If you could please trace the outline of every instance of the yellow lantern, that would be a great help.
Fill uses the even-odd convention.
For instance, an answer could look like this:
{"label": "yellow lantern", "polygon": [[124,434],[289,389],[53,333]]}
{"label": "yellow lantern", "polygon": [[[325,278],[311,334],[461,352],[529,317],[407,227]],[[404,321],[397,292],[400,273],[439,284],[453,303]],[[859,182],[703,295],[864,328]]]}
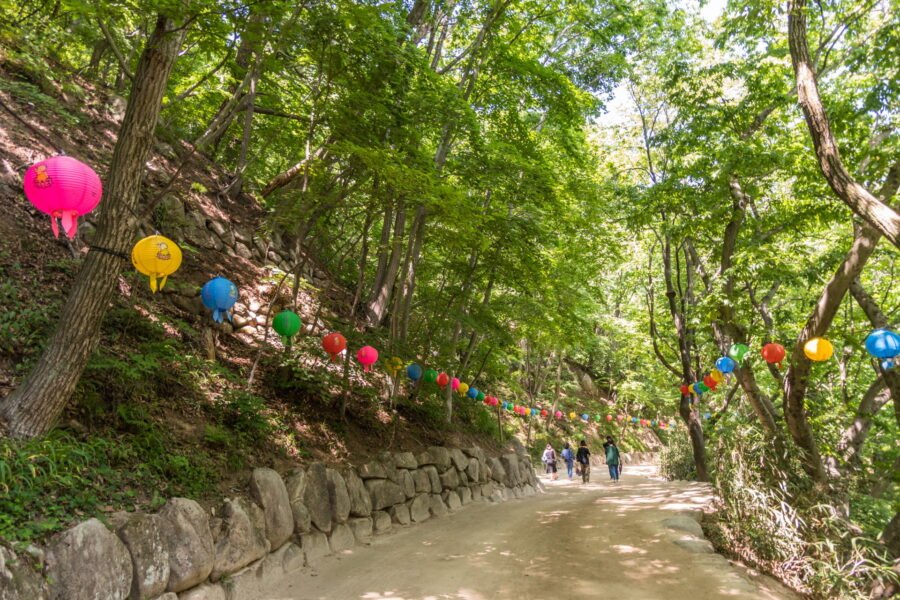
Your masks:
{"label": "yellow lantern", "polygon": [[400,370],[405,366],[403,360],[399,357],[394,356],[386,361],[385,367],[391,377],[395,377]]}
{"label": "yellow lantern", "polygon": [[149,277],[151,290],[155,292],[164,287],[168,276],[175,272],[180,267],[182,260],[182,253],[179,247],[171,240],[161,235],[151,235],[136,243],[131,254],[132,262],[138,272]]}
{"label": "yellow lantern", "polygon": [[468,384],[464,383],[461,382],[458,387],[457,390],[460,396],[464,396],[468,393],[469,388]]}
{"label": "yellow lantern", "polygon": [[577,418],[577,414],[574,412],[570,412],[569,414],[569,418],[572,420],[574,420]]}
{"label": "yellow lantern", "polygon": [[724,375],[719,369],[712,369],[710,373],[710,377],[717,382],[717,384],[722,382],[726,379]]}
{"label": "yellow lantern", "polygon": [[808,340],[804,346],[804,353],[811,361],[820,362],[825,361],[831,358],[833,354],[833,346],[828,340],[819,337]]}

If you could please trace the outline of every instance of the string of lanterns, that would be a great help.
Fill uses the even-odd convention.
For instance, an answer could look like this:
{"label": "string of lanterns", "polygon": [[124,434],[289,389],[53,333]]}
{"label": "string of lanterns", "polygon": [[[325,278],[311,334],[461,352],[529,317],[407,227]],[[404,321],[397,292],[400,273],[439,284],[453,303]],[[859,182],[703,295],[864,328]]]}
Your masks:
{"label": "string of lanterns", "polygon": [[[738,343],[731,346],[726,354],[715,361],[714,368],[698,382],[688,385],[683,383],[679,388],[682,396],[694,395],[701,399],[704,393],[716,391],[717,386],[725,380],[745,359],[750,350],[746,344]],[[865,340],[865,346],[870,355],[878,359],[883,370],[888,370],[894,367],[900,359],[900,335],[882,327],[871,332]],[[834,350],[832,343],[821,337],[816,337],[807,341],[803,346],[804,355],[813,362],[825,362],[833,356]],[[762,346],[760,353],[765,362],[779,368],[786,355],[785,347],[777,343],[768,343]]]}
{"label": "string of lanterns", "polygon": [[[60,225],[70,239],[77,235],[78,219],[94,210],[102,199],[102,183],[96,172],[89,166],[71,157],[61,155],[47,158],[30,166],[25,174],[23,185],[25,196],[37,210],[50,216],[52,233],[58,238]],[[155,233],[142,239],[132,248],[131,259],[136,270],[147,277],[153,294],[163,288],[169,277],[179,269],[183,258],[182,251],[174,241]],[[442,389],[449,385],[458,395],[525,417],[549,417],[547,409],[529,408],[500,400],[443,373],[412,363],[406,366],[406,376],[416,383],[421,379]],[[739,343],[731,346],[726,355],[717,359],[714,368],[697,383],[680,385],[681,395],[701,398],[704,393],[714,391],[744,360],[750,349],[746,344]],[[234,283],[223,277],[214,277],[201,287],[201,298],[205,307],[212,311],[212,319],[218,323],[232,319],[231,310],[238,299],[239,291]],[[877,329],[869,334],[865,341],[866,350],[879,361],[883,370],[892,369],[900,358],[900,335],[887,329]],[[279,313],[273,320],[272,327],[286,344],[301,330],[301,319],[295,312],[287,310]],[[804,345],[804,353],[811,361],[820,362],[829,360],[833,354],[833,345],[821,336],[808,340]],[[325,335],[321,344],[334,362],[347,348],[347,340],[338,332]],[[779,368],[786,355],[785,347],[776,343],[767,343],[759,350],[763,359]],[[367,373],[377,361],[380,354],[373,346],[362,346],[355,356]],[[394,382],[405,363],[400,357],[392,357],[384,363]],[[649,427],[667,428],[677,423],[630,417],[631,423]],[[567,414],[570,421],[590,422],[590,414],[573,412]],[[554,418],[562,421],[566,416],[560,411],[555,411]],[[620,423],[629,418],[619,413],[615,418]],[[605,414],[606,422],[612,422],[613,414]],[[600,422],[605,416],[597,414],[594,421]],[[710,413],[704,413],[703,418],[710,419]]]}

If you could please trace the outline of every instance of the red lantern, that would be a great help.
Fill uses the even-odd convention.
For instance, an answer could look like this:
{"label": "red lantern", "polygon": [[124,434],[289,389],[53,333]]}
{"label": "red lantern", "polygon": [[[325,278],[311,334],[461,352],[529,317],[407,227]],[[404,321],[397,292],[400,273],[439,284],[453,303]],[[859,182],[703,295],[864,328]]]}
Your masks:
{"label": "red lantern", "polygon": [[335,332],[327,335],[323,338],[322,343],[323,349],[330,355],[333,362],[337,362],[339,354],[345,350],[347,346],[347,339],[339,333]]}
{"label": "red lantern", "polygon": [[682,396],[686,396],[689,395],[690,391],[688,385],[681,385],[680,387],[680,391]]}
{"label": "red lantern", "polygon": [[449,383],[450,379],[447,374],[442,372],[438,376],[436,380],[437,385],[442,389]]}
{"label": "red lantern", "polygon": [[765,361],[770,364],[776,364],[779,368],[786,355],[785,349],[782,345],[775,343],[767,343],[761,350],[761,354]]}
{"label": "red lantern", "polygon": [[549,413],[546,409],[542,409],[540,412],[540,416],[543,418],[545,418],[547,417]]}
{"label": "red lantern", "polygon": [[77,232],[77,218],[93,211],[102,198],[102,184],[97,174],[88,166],[73,158],[66,156],[55,156],[38,162],[28,168],[24,178],[24,192],[29,201],[40,211],[50,215],[52,231],[57,238],[59,234],[57,219],[61,220],[63,228],[69,238],[73,238]]}
{"label": "red lantern", "polygon": [[607,422],[611,422],[613,420],[613,416],[611,414],[607,414],[606,417]]}
{"label": "red lantern", "polygon": [[366,372],[370,371],[371,366],[378,360],[378,352],[374,347],[368,346],[364,346],[358,351],[357,356],[358,361],[362,364]]}
{"label": "red lantern", "polygon": [[709,375],[708,375],[703,378],[703,383],[711,389],[709,390],[715,391],[717,386],[718,382]]}

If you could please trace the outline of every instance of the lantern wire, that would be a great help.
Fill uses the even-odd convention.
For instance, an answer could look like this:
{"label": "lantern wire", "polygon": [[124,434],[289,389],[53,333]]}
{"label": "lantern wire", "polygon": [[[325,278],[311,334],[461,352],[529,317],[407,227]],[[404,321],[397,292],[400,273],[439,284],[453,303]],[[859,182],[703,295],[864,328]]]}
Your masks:
{"label": "lantern wire", "polygon": [[28,129],[36,136],[45,142],[59,154],[63,155],[66,153],[61,149],[47,136],[35,127],[26,121],[15,112],[0,99],[0,106],[14,118]]}

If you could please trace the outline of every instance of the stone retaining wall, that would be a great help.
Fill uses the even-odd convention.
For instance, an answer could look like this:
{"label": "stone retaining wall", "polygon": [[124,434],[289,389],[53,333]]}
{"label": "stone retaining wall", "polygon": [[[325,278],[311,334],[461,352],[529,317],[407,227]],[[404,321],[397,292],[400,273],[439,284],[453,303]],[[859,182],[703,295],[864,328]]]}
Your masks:
{"label": "stone retaining wall", "polygon": [[475,501],[497,502],[536,495],[542,488],[523,449],[496,457],[487,455],[479,448],[464,449],[433,447],[422,453],[382,453],[378,459],[356,468],[332,469],[319,462],[282,476],[267,467],[253,470],[247,497],[227,498],[219,508],[209,512],[192,500],[172,497],[156,514],[118,513],[111,517],[111,528],[92,518],[51,538],[45,548],[29,547],[27,561],[0,546],[0,600],[244,600],[252,598],[260,580],[274,578],[315,563],[321,557],[369,542],[373,537],[453,512]]}

